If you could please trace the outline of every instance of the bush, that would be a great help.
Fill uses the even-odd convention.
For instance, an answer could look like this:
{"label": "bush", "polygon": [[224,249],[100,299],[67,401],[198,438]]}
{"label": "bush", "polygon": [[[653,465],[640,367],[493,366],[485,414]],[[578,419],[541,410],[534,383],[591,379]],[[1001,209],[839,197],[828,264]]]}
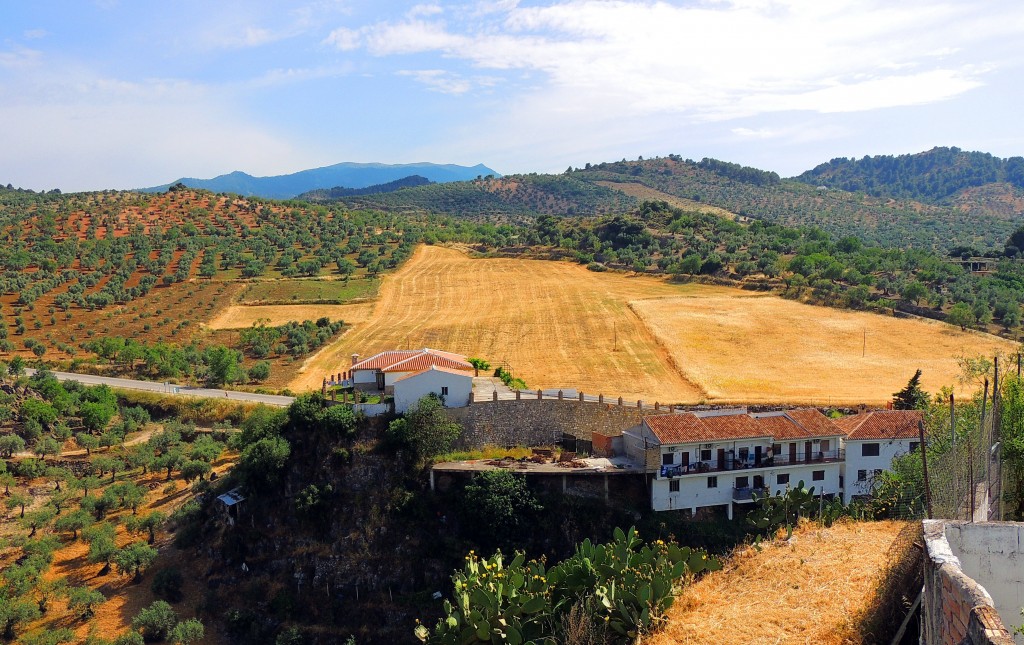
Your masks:
{"label": "bush", "polygon": [[183,598],[181,589],[183,582],[183,576],[177,568],[171,567],[159,571],[155,574],[151,587],[152,592],[157,596],[173,603],[179,602]]}
{"label": "bush", "polygon": [[142,610],[132,620],[132,627],[140,632],[145,642],[156,642],[166,640],[177,623],[179,618],[173,608],[165,601],[159,600],[153,602],[150,606]]}
{"label": "bush", "polygon": [[522,527],[532,524],[537,513],[544,510],[528,487],[525,478],[506,470],[499,469],[480,473],[465,487],[463,513],[467,519],[466,526],[475,528],[479,539],[489,546],[506,546],[515,543]]}

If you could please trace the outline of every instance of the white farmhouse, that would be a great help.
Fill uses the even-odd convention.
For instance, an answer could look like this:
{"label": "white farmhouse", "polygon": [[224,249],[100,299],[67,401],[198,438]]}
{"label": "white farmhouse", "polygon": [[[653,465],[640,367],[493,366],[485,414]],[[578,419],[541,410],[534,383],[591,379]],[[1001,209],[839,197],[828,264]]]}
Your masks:
{"label": "white farmhouse", "polygon": [[645,417],[640,425],[623,432],[624,451],[635,462],[642,463],[651,475],[651,507],[655,511],[689,509],[693,513],[702,507],[725,506],[731,520],[734,504],[751,504],[753,492],[775,494],[801,482],[828,497],[839,494],[842,457],[840,442],[845,432],[817,410],[807,409],[751,414],[742,409],[652,416]]}
{"label": "white farmhouse", "polygon": [[358,354],[354,355],[351,370],[353,383],[359,390],[375,389],[386,394],[392,394],[394,385],[399,379],[422,371],[432,367],[440,367],[452,370],[466,371],[472,376],[473,368],[465,356],[434,349],[426,348],[418,350],[392,350],[381,352],[365,359],[360,360]]}
{"label": "white farmhouse", "polygon": [[464,407],[469,405],[473,382],[473,372],[432,365],[424,369],[401,377],[394,381],[393,388],[395,413],[404,413],[424,396],[434,394],[441,398],[445,407]]}
{"label": "white farmhouse", "polygon": [[894,457],[916,450],[920,444],[918,423],[923,420],[923,412],[918,410],[876,410],[849,416],[836,420],[835,424],[845,431],[845,461],[843,465],[844,493],[843,498],[844,504],[849,504],[854,497],[870,495],[873,479],[883,471],[890,470]]}

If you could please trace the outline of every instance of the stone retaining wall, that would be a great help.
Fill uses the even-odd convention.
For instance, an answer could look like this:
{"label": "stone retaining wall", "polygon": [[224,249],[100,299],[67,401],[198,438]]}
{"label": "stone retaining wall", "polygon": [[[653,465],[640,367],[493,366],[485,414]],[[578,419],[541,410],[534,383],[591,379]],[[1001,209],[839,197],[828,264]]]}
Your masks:
{"label": "stone retaining wall", "polygon": [[[1012,645],[1014,641],[997,613],[993,599],[981,584],[964,573],[959,559],[954,555],[946,536],[947,524],[953,525],[958,523],[927,519],[924,523],[924,534],[927,552],[925,561],[924,584],[921,615],[923,642],[946,645]],[[1016,542],[1006,547],[1016,549]],[[983,523],[974,526],[985,528]]]}
{"label": "stone retaining wall", "polygon": [[653,414],[651,410],[642,410],[632,407],[567,400],[529,400],[525,399],[473,403],[468,407],[447,409],[448,416],[463,426],[462,447],[471,448],[487,445],[510,446],[529,446],[554,445],[561,441],[563,432],[581,439],[590,440],[592,432],[613,436],[639,424],[642,416]]}

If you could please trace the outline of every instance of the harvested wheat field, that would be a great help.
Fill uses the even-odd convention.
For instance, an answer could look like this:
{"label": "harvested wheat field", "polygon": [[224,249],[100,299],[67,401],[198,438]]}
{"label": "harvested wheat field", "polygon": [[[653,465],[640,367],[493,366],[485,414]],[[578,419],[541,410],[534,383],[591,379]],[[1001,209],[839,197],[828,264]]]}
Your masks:
{"label": "harvested wheat field", "polygon": [[719,216],[728,219],[736,219],[736,214],[723,208],[706,204],[666,193],[637,182],[596,181],[595,184],[624,193],[642,200],[664,201],[670,205],[684,210],[701,212]]}
{"label": "harvested wheat field", "polygon": [[372,303],[356,303],[339,305],[325,304],[263,305],[233,305],[226,308],[205,325],[214,330],[248,328],[258,321],[264,321],[266,325],[277,326],[293,321],[298,322],[326,317],[332,320],[342,320],[347,324],[363,323],[369,316],[373,309]]}
{"label": "harvested wheat field", "polygon": [[645,642],[653,645],[724,643],[738,645],[767,644],[841,644],[862,642],[857,633],[857,622],[874,599],[877,585],[885,569],[887,553],[905,523],[893,521],[878,522],[845,522],[826,529],[810,522],[797,530],[790,541],[780,540],[763,544],[761,552],[750,546],[741,546],[726,559],[722,570],[709,574],[683,590],[668,613],[668,625]]}
{"label": "harvested wheat field", "polygon": [[[296,392],[318,388],[326,374],[347,370],[353,352],[365,357],[386,349],[432,347],[485,358],[495,365],[504,363],[531,388],[572,388],[589,393],[662,403],[730,402],[765,402],[833,404],[884,403],[921,367],[926,390],[957,383],[957,356],[1015,352],[1014,344],[985,334],[965,333],[945,324],[812,306],[734,288],[694,284],[673,284],[662,278],[587,271],[581,264],[509,258],[473,259],[454,249],[423,245],[398,272],[385,277],[375,303],[334,307],[366,307],[367,316],[338,313],[356,327],[306,361],[289,387]],[[270,312],[298,320],[322,306],[289,305],[278,307],[237,307],[224,312],[213,324],[243,326]],[[865,328],[867,332],[867,356],[861,356]]]}
{"label": "harvested wheat field", "polygon": [[630,305],[655,334],[688,379],[703,388],[709,400],[840,404],[881,403],[905,385],[916,369],[923,369],[922,384],[927,391],[936,392],[941,386],[956,385],[959,369],[955,357],[1015,353],[1017,345],[987,334],[965,332],[944,323],[813,306],[772,296],[739,298],[710,294],[696,297],[635,301]]}
{"label": "harvested wheat field", "polygon": [[325,374],[347,369],[352,353],[368,356],[385,349],[431,347],[487,358],[492,364],[508,363],[516,377],[523,378],[530,387],[561,387],[649,401],[697,401],[703,394],[676,370],[652,334],[626,304],[632,299],[677,296],[692,293],[733,293],[731,289],[690,285],[672,285],[661,279],[592,272],[577,264],[525,259],[473,259],[454,249],[423,245],[399,271],[384,278],[372,316],[341,339],[309,360],[289,387],[296,391],[318,388]]}

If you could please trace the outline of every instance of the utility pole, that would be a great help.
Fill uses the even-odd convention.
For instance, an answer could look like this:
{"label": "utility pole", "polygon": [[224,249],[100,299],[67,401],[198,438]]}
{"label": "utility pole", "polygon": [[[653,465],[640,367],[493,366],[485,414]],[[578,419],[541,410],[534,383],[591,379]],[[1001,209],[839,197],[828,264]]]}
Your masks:
{"label": "utility pole", "polygon": [[866,326],[863,331],[863,337],[862,354],[862,358],[866,357]]}

